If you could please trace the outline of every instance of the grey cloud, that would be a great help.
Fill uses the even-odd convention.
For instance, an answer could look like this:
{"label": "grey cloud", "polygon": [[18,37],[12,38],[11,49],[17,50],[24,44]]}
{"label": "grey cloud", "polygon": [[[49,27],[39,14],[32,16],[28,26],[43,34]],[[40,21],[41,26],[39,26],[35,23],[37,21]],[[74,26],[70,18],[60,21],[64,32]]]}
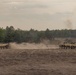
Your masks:
{"label": "grey cloud", "polygon": [[[10,24],[11,25],[11,22],[15,27],[21,27],[21,28],[26,29],[24,27],[21,27],[22,24],[23,26],[27,27],[27,29],[30,29],[31,28],[39,29],[39,27],[42,27],[42,28],[40,28],[40,29],[46,29],[47,27],[51,29],[54,29],[54,28],[65,28],[65,25],[64,25],[65,23],[64,23],[65,20],[67,20],[67,17],[66,16],[68,15],[68,13],[61,13],[59,14],[58,12],[57,14],[53,14],[53,15],[47,14],[47,13],[46,14],[21,14],[21,15],[19,15],[17,14],[17,15],[13,14],[8,16],[5,16],[2,18],[2,21],[4,21],[5,23],[9,25]],[[69,16],[73,14],[69,13]],[[0,20],[1,20],[1,17],[0,17]],[[7,23],[8,21],[9,23]],[[36,28],[38,26],[38,28]],[[7,18],[8,17],[8,18]],[[16,26],[15,25],[16,25]],[[43,26],[43,27],[42,26]]]}
{"label": "grey cloud", "polygon": [[35,3],[37,4],[34,3],[24,2],[21,4],[17,5],[7,4],[11,2],[8,1],[7,3],[5,2],[4,4],[4,2],[0,4],[0,8],[1,10],[0,11],[1,15],[4,14],[14,14],[18,13],[16,14],[22,13],[20,14],[25,13],[34,13],[34,10],[40,9],[44,9],[48,8],[48,6],[44,4]]}
{"label": "grey cloud", "polygon": [[0,15],[0,20],[6,20],[11,21],[9,20],[13,21],[11,20],[17,20],[15,19],[19,20],[17,19],[22,20],[27,20],[25,19],[29,20],[33,20],[36,21],[36,20],[40,22],[49,22],[54,21],[52,22],[56,21],[54,22],[60,21],[64,21],[65,18],[66,20],[68,16],[72,16],[74,14],[70,13],[57,13],[52,15],[47,13],[43,14],[38,14],[34,13],[33,15],[33,13],[29,14],[28,13],[24,13],[20,14],[22,13],[18,14],[16,14],[12,13],[14,14],[4,15]]}
{"label": "grey cloud", "polygon": [[25,5],[25,8],[47,8],[49,6],[40,4],[36,4],[34,5]]}
{"label": "grey cloud", "polygon": [[[5,0],[2,1],[2,0],[0,2],[0,10],[1,8],[0,13],[0,25],[4,25],[4,26],[8,25],[12,25],[11,24],[15,26],[15,27],[19,27],[25,29],[33,28],[38,29],[39,29],[40,26],[40,29],[44,29],[48,27],[48,28],[52,29],[59,28],[65,28],[64,21],[69,17],[73,17],[71,18],[75,21],[73,22],[76,23],[75,18],[76,20],[76,14],[74,14],[68,11],[68,12],[66,11],[64,7],[65,7],[65,2],[63,6],[64,10],[60,8],[62,8],[62,5],[59,5],[56,9],[56,6],[58,5],[54,4],[48,2],[50,1],[51,2],[50,0],[48,1],[48,0],[47,1],[47,5],[46,2],[44,4],[43,2],[45,2],[41,0],[41,1],[39,0],[38,1],[40,2],[35,2],[38,0],[35,1],[36,0],[28,0],[30,1],[26,0],[13,0],[13,2],[17,2],[19,4],[12,3],[12,1],[8,0],[7,1]],[[61,0],[55,0],[53,1],[58,1],[58,2]],[[51,14],[51,11],[53,11],[53,14]],[[63,0],[62,2],[64,2]],[[67,1],[68,3],[68,0]],[[41,2],[42,1],[42,3]]]}

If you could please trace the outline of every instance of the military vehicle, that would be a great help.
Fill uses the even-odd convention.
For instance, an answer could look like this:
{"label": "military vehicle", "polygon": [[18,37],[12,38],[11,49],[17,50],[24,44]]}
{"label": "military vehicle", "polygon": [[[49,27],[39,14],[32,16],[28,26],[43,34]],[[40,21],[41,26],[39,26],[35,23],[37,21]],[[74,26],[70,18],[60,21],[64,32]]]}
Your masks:
{"label": "military vehicle", "polygon": [[76,47],[76,43],[74,42],[64,42],[64,43],[59,45],[59,48],[64,49],[75,49]]}
{"label": "military vehicle", "polygon": [[9,43],[7,44],[0,44],[0,49],[9,49],[10,47],[9,48]]}

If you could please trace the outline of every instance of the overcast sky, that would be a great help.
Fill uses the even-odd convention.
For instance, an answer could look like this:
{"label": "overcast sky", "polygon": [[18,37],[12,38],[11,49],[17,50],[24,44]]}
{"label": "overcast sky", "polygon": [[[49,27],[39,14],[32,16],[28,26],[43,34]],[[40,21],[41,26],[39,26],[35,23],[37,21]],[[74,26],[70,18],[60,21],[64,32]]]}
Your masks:
{"label": "overcast sky", "polygon": [[5,28],[7,26],[11,26],[11,25],[15,27],[15,28],[19,28],[29,30],[31,28],[39,30],[44,30],[48,28],[51,29],[64,29],[69,28],[76,29],[76,0],[0,0],[0,27],[4,27]]}

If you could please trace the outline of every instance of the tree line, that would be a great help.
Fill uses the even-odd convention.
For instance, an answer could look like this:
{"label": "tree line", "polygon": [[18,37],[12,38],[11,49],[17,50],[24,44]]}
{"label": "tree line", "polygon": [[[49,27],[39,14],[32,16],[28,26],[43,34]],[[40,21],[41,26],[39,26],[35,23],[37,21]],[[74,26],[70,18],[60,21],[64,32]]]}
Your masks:
{"label": "tree line", "polygon": [[40,31],[32,29],[31,28],[28,32],[27,30],[16,29],[12,26],[8,27],[8,26],[4,29],[5,28],[0,28],[0,43],[4,43],[15,42],[19,43],[24,42],[28,42],[33,43],[31,42],[37,43],[41,42],[43,40],[47,39],[51,41],[52,40],[55,38],[70,38],[68,37],[72,38],[76,38],[76,30],[66,30],[68,29],[60,30],[51,30],[47,29],[44,31]]}

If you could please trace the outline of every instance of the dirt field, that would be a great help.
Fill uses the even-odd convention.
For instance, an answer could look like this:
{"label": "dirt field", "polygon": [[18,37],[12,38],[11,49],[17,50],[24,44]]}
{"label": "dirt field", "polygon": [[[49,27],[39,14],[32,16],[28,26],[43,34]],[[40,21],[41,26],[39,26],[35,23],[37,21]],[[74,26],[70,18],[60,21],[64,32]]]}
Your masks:
{"label": "dirt field", "polygon": [[31,49],[33,50],[29,49],[7,49],[9,50],[2,49],[4,50],[0,50],[0,75],[76,75],[76,50],[67,50],[51,49]]}

